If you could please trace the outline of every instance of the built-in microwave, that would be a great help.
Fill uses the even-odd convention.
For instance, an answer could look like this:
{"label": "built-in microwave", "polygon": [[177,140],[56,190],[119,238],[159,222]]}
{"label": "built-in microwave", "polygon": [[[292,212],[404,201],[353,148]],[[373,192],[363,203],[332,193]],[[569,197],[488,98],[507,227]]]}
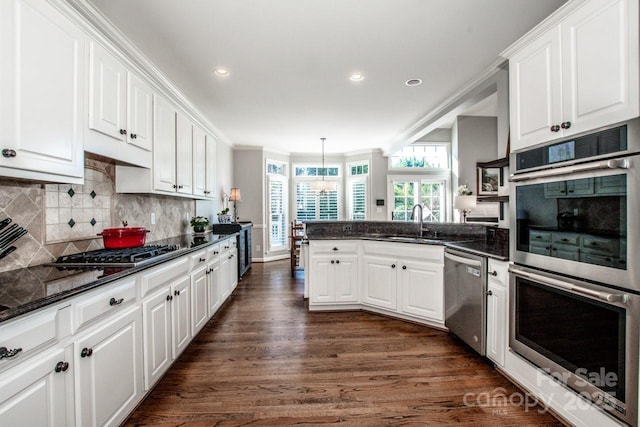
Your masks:
{"label": "built-in microwave", "polygon": [[512,237],[510,243],[511,254],[515,263],[610,286],[640,292],[640,265],[631,261],[640,248],[640,202],[639,191],[640,133],[638,119],[630,122],[571,139],[559,141],[511,154],[512,185],[511,222]]}

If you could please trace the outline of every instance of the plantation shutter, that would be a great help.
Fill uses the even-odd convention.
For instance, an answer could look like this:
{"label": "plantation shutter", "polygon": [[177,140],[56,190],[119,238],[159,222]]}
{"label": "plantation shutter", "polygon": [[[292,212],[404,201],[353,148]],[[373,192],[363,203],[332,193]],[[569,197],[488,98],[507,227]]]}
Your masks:
{"label": "plantation shutter", "polygon": [[269,215],[269,247],[270,251],[281,250],[286,248],[287,242],[287,225],[285,205],[286,195],[286,181],[280,177],[269,176],[268,183],[269,189],[268,193],[270,214]]}
{"label": "plantation shutter", "polygon": [[366,220],[366,185],[365,180],[358,180],[352,180],[350,189],[351,191],[351,205],[350,220]]}

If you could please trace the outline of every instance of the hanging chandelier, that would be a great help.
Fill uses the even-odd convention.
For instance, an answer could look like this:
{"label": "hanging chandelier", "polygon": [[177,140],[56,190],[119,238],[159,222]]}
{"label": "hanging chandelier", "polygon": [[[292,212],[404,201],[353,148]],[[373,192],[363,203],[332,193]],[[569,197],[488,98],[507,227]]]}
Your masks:
{"label": "hanging chandelier", "polygon": [[335,181],[325,181],[325,177],[327,172],[325,166],[325,157],[324,146],[326,138],[322,137],[324,138],[320,138],[322,142],[322,159],[321,180],[312,181],[310,187],[312,191],[316,192],[323,193],[331,191],[336,191],[337,186]]}

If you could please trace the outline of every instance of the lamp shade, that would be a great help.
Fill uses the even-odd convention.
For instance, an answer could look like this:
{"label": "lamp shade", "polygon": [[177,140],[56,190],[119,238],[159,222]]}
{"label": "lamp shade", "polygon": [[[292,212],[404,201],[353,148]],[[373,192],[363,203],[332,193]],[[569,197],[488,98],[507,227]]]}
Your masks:
{"label": "lamp shade", "polygon": [[229,201],[241,201],[241,192],[239,188],[231,188],[231,192],[229,197]]}
{"label": "lamp shade", "polygon": [[476,196],[472,195],[457,195],[454,200],[454,209],[461,210],[469,210],[475,208],[477,204]]}
{"label": "lamp shade", "polygon": [[310,187],[311,191],[318,192],[322,192],[335,191],[337,188],[337,183],[334,181],[317,180],[319,181],[312,181],[310,185]]}

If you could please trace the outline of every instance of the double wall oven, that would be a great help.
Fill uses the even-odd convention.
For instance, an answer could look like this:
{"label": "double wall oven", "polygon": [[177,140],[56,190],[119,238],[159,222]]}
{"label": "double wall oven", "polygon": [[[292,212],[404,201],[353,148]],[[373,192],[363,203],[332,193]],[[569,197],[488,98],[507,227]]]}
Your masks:
{"label": "double wall oven", "polygon": [[632,425],[637,425],[638,407],[638,335],[640,331],[640,266],[636,260],[640,242],[640,175],[640,122],[636,120],[568,140],[559,141],[511,154],[512,176],[511,248],[514,264],[510,270],[510,348],[612,415]]}

